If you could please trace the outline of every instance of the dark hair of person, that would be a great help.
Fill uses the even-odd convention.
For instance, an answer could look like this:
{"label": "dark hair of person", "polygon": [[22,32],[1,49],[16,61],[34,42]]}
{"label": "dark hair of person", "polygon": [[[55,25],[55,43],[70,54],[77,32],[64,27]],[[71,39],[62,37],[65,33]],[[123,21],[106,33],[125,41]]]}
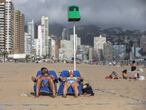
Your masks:
{"label": "dark hair of person", "polygon": [[43,75],[47,73],[48,73],[48,69],[46,67],[42,67],[41,70]]}
{"label": "dark hair of person", "polygon": [[127,73],[127,70],[126,69],[121,72],[123,73]]}
{"label": "dark hair of person", "polygon": [[41,70],[42,72],[44,69],[48,69],[46,67],[42,67]]}
{"label": "dark hair of person", "polygon": [[132,64],[136,63],[134,62],[136,61],[132,61]]}

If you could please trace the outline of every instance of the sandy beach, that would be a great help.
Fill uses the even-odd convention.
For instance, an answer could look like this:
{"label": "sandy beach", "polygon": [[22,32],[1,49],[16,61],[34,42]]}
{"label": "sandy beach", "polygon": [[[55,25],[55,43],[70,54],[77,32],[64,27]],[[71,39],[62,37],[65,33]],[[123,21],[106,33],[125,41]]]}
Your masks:
{"label": "sandy beach", "polygon": [[[57,98],[52,98],[48,96],[40,96],[39,98],[35,98],[31,93],[33,92],[33,83],[31,80],[31,76],[35,75],[37,71],[38,70],[42,67],[44,66],[48,68],[49,69],[54,70],[58,73],[64,69],[73,69],[73,65],[71,64],[63,64],[59,63],[51,64],[42,63],[38,64],[24,63],[1,63],[0,66],[0,110],[55,110],[69,110],[67,109],[76,110],[146,110],[146,80],[142,81],[140,81],[130,80],[132,81],[119,79],[120,80],[105,80],[105,76],[109,74],[114,70],[119,73],[124,69],[129,67],[111,66],[103,66],[95,65],[81,64],[77,65],[77,69],[80,70],[81,74],[84,79],[85,82],[89,82],[93,87],[95,94],[95,96],[80,96],[77,98],[72,97],[74,96],[68,96],[67,98],[63,98],[60,96],[55,97]],[[144,71],[143,75],[146,76],[146,68],[143,68],[145,72]]]}

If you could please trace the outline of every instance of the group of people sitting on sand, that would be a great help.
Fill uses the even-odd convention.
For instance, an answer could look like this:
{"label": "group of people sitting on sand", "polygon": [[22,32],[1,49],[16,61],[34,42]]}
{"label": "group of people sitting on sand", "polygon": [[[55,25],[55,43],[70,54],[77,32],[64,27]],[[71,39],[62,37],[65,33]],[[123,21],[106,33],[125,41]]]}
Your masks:
{"label": "group of people sitting on sand", "polygon": [[[40,92],[40,88],[43,80],[47,80],[48,82],[48,87],[50,88],[52,95],[52,97],[56,97],[57,90],[54,82],[55,79],[54,76],[50,75],[49,76],[48,69],[44,67],[41,70],[41,74],[40,74],[37,76],[36,77],[32,76],[32,78],[31,78],[33,82],[36,82],[36,87],[35,96],[38,97],[39,97]],[[63,98],[64,96],[66,99],[67,95],[67,92],[69,87],[72,87],[74,92],[74,96],[77,97],[78,97],[79,93],[78,88],[79,83],[77,83],[83,79],[80,77],[75,77],[74,74],[73,70],[69,70],[68,73],[69,71],[69,76],[67,77],[59,77],[60,80],[64,82],[63,94]],[[92,89],[89,84],[87,84],[84,85],[84,86],[85,87],[85,86],[86,85],[88,86],[89,89],[90,86],[90,90],[92,91],[92,94],[90,95],[94,95],[93,91],[92,90]],[[87,88],[87,86],[86,88],[85,88],[84,88],[83,89],[83,93],[87,92],[85,91]]]}
{"label": "group of people sitting on sand", "polygon": [[135,79],[140,80],[145,80],[144,76],[140,75],[140,74],[142,70],[141,69],[137,69],[136,63],[137,62],[133,61],[132,60],[131,69],[128,73],[127,69],[123,70],[121,75],[120,77],[118,73],[114,71],[109,75],[104,78],[107,79],[131,79],[129,80],[133,79],[137,80]]}

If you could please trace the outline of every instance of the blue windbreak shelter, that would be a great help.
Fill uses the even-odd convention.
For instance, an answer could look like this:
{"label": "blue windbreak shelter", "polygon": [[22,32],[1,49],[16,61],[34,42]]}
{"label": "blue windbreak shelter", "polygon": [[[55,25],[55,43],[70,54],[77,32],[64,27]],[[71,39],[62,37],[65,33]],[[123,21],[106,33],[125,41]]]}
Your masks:
{"label": "blue windbreak shelter", "polygon": [[[40,94],[43,93],[50,94],[51,92],[49,87],[47,83],[49,82],[47,80],[43,80],[40,88]],[[58,83],[58,77],[55,71],[54,70],[50,70],[49,69],[48,74],[53,76],[55,78],[54,83],[56,87],[56,91],[57,91],[57,87],[56,83]],[[41,76],[42,75],[42,71],[40,70],[38,71],[36,76]],[[33,90],[34,88],[34,92],[36,92],[36,81],[34,84]]]}
{"label": "blue windbreak shelter", "polygon": [[[58,91],[58,95],[63,95],[64,82],[62,81],[60,81],[60,85]],[[62,77],[68,77],[69,75],[69,71],[67,70],[63,70],[60,75],[60,77],[64,78]],[[82,85],[80,80],[79,83],[78,88],[79,94],[82,94]],[[81,77],[80,72],[77,70],[72,71],[74,72],[74,76],[77,77]],[[71,87],[69,87],[67,93],[68,94],[74,94],[73,88]]]}

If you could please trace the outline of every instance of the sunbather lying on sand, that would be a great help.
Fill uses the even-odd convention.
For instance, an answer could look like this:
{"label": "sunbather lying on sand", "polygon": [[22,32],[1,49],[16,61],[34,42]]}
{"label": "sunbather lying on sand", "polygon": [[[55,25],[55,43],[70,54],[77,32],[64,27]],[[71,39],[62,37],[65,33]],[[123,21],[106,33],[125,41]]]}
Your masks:
{"label": "sunbather lying on sand", "polygon": [[144,76],[142,76],[140,75],[140,71],[138,70],[132,71],[128,73],[127,70],[123,70],[122,73],[122,78],[125,79],[133,79],[137,80],[135,79],[140,80],[144,80]]}
{"label": "sunbather lying on sand", "polygon": [[105,77],[105,79],[119,79],[119,76],[118,75],[114,70],[110,75]]}

